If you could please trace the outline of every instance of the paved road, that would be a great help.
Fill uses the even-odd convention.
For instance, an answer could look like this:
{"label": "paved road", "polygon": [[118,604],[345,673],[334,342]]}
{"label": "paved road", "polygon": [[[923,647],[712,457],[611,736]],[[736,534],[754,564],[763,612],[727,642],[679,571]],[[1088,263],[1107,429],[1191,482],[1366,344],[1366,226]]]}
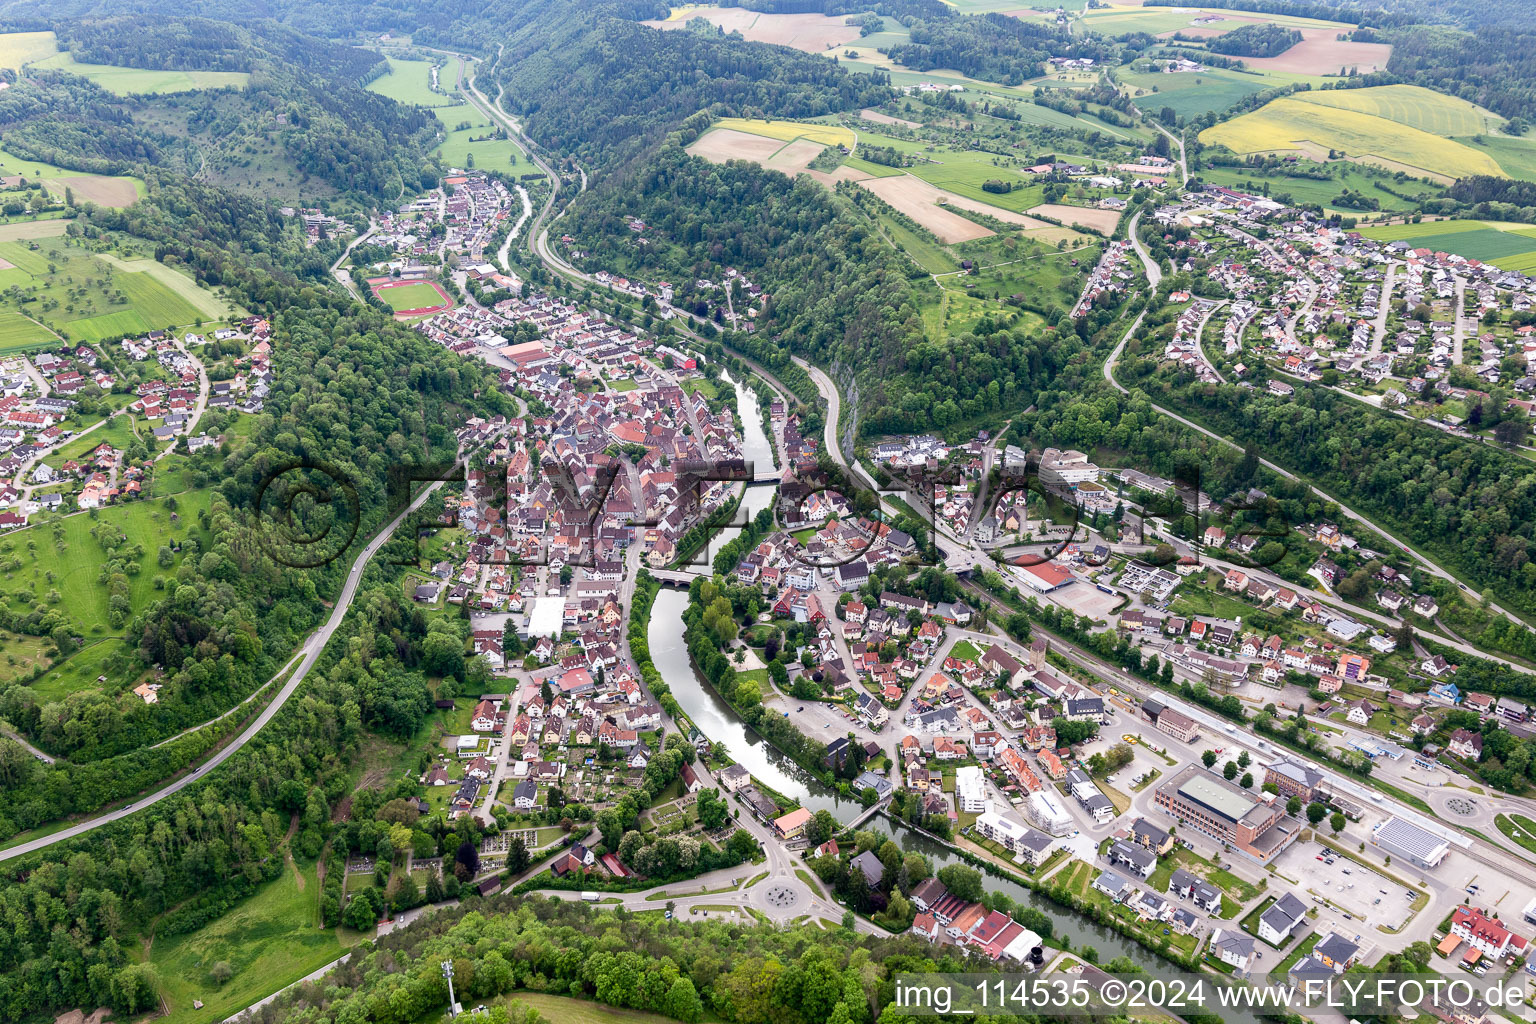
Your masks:
{"label": "paved road", "polygon": [[358,301],[363,301],[349,272],[341,269],[341,265],[348,258],[355,247],[369,237],[376,231],[378,226],[371,217],[367,229],[352,240],[333,264],[330,269],[332,274],[348,291]]}
{"label": "paved road", "polygon": [[174,795],[232,756],[251,740],[271,721],[301,684],[331,637],[344,619],[359,586],[362,570],[373,556],[390,538],[398,527],[442,485],[440,480],[427,488],[394,520],[374,538],[355,560],[329,618],[301,645],[302,659],[290,678],[253,722],[230,743],[212,756],[202,767],[147,796],[120,808],[35,840],[0,851],[0,862],[22,856],[86,833]]}
{"label": "paved road", "polygon": [[1160,284],[1163,274],[1161,269],[1157,262],[1152,259],[1149,253],[1144,247],[1137,234],[1138,225],[1143,211],[1139,209],[1128,226],[1128,236],[1136,252],[1142,263],[1151,288],[1154,292]]}
{"label": "paved road", "polygon": [[1390,312],[1391,296],[1395,281],[1395,276],[1398,265],[1395,261],[1387,264],[1381,290],[1377,315],[1373,330],[1372,343],[1368,353],[1373,356],[1381,354],[1387,330],[1388,316]]}

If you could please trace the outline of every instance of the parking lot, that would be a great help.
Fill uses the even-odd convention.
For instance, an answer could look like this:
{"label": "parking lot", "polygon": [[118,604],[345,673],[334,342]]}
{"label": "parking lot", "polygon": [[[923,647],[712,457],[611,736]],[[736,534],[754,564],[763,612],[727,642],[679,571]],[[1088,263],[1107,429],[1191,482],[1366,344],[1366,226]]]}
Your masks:
{"label": "parking lot", "polygon": [[1410,906],[1417,894],[1388,878],[1319,844],[1299,843],[1284,854],[1279,869],[1280,873],[1303,880],[1304,897],[1322,910],[1327,908],[1314,897],[1319,897],[1345,917],[1338,930],[1350,933],[1371,930],[1378,924],[1394,930],[1400,930],[1414,914]]}
{"label": "parking lot", "polygon": [[1108,621],[1111,617],[1111,612],[1122,600],[1122,594],[1106,594],[1096,588],[1093,584],[1080,580],[1073,585],[1061,588],[1051,593],[1049,599],[1063,605],[1079,615],[1086,615],[1095,620]]}

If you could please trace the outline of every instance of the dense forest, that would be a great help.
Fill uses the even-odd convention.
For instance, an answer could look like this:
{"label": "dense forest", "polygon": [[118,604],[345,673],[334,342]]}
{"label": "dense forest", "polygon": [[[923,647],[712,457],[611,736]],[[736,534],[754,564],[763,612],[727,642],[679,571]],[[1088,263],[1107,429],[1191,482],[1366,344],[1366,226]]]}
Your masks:
{"label": "dense forest", "polygon": [[1136,359],[1127,364],[1126,382],[1134,381],[1160,402],[1172,406],[1241,444],[1262,445],[1279,462],[1389,529],[1476,585],[1489,588],[1501,602],[1523,613],[1536,613],[1536,481],[1522,460],[1491,445],[1472,444],[1376,411],[1321,387],[1301,388],[1286,401],[1229,386],[1209,387],[1156,374],[1151,359]]}
{"label": "dense forest", "polygon": [[245,27],[212,19],[161,15],[151,17],[132,15],[59,22],[56,29],[61,49],[68,49],[76,61],[143,68],[251,72],[273,58],[322,77],[341,81],[360,82],[382,63],[377,53],[351,46],[334,44],[266,21]]}
{"label": "dense forest", "polygon": [[92,81],[58,71],[37,71],[0,92],[0,128],[8,151],[22,157],[92,173],[117,174],[131,171],[143,164],[165,164],[182,170],[188,158],[182,139],[135,124],[128,101],[121,100]]}
{"label": "dense forest", "polygon": [[1242,57],[1270,57],[1277,56],[1303,40],[1301,31],[1271,23],[1243,24],[1235,29],[1210,39],[1207,44],[1209,49],[1217,53]]}
{"label": "dense forest", "polygon": [[[254,1015],[255,1024],[300,1020],[317,1024],[362,1020],[406,1024],[445,1004],[449,993],[439,964],[453,960],[456,992],[464,1003],[494,1003],[499,1015],[484,1020],[520,1024],[560,1018],[559,1014],[508,1017],[501,998],[521,991],[577,996],[609,1006],[650,1011],[687,1023],[706,1018],[745,1024],[867,1024],[874,1019],[899,1024],[909,1019],[887,1005],[896,974],[989,969],[953,951],[938,951],[917,937],[874,938],[846,928],[781,930],[768,926],[747,927],[715,921],[670,921],[590,908],[578,903],[501,895],[443,911],[414,928],[392,934],[363,949],[321,985],[303,985]],[[1031,1017],[1009,1017],[1011,1021],[1039,1024]],[[1109,969],[1136,969],[1116,961]],[[571,1013],[588,1013],[574,1003]]]}

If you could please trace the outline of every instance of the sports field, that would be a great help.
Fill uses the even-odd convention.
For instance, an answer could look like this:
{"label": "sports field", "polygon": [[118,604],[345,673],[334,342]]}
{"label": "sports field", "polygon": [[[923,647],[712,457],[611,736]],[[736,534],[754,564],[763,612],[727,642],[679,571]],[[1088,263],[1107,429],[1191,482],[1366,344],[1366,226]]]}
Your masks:
{"label": "sports field", "polygon": [[[1222,144],[1239,154],[1298,151],[1319,159],[1326,158],[1330,150],[1398,169],[1410,170],[1443,181],[1476,174],[1505,176],[1498,163],[1488,154],[1410,124],[1349,107],[1313,102],[1303,94],[1276,99],[1260,109],[1202,131],[1199,139],[1206,144]],[[1424,124],[1443,118],[1448,122],[1465,116],[1465,112],[1448,103],[1428,102],[1407,105],[1400,114]],[[1347,94],[1322,93],[1330,98]],[[1387,108],[1384,100],[1378,109]]]}
{"label": "sports field", "polygon": [[381,283],[369,282],[376,295],[398,315],[422,315],[426,313],[452,308],[453,302],[438,285],[428,282],[396,282],[387,280]]}

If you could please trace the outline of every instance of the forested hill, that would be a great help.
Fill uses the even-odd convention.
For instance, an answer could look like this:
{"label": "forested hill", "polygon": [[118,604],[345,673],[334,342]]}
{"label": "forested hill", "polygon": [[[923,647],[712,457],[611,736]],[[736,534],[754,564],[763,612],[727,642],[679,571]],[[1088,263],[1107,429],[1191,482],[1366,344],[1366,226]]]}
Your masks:
{"label": "forested hill", "polygon": [[0,124],[9,152],[84,172],[142,174],[148,166],[194,175],[209,155],[247,147],[246,152],[271,153],[269,172],[292,182],[315,178],[339,192],[390,200],[436,177],[424,153],[437,140],[438,122],[425,110],[396,103],[362,87],[383,63],[377,53],[311,38],[270,22],[245,27],[196,19],[146,15],[48,22],[77,61],[153,69],[240,71],[251,74],[246,88],[136,97],[116,96],[87,79],[57,71],[34,71],[0,95]]}
{"label": "forested hill", "polygon": [[717,103],[724,115],[808,118],[880,102],[890,95],[883,76],[851,74],[825,58],[782,47],[768,46],[725,36],[659,32],[602,9],[593,9],[562,0],[536,0],[516,6],[507,24],[496,75],[506,91],[505,104],[522,116],[529,132],[538,142],[602,167],[632,156],[692,115]]}
{"label": "forested hill", "polygon": [[54,24],[60,43],[77,61],[154,69],[203,70],[252,72],[277,61],[338,82],[361,82],[382,65],[382,58],[375,52],[318,39],[268,20],[244,26],[209,19],[156,14],[68,20]]}

